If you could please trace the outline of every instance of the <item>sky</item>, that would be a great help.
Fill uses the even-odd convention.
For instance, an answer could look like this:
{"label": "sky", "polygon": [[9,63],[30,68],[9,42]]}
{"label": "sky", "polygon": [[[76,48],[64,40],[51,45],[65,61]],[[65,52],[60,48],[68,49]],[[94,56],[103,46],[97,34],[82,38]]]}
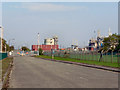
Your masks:
{"label": "sky", "polygon": [[78,43],[79,47],[83,47],[88,45],[88,42],[91,37],[95,38],[97,34],[97,31],[100,30],[102,36],[108,36],[108,29],[110,28],[112,33],[118,33],[118,3],[116,2],[53,2],[49,3],[45,2],[46,3],[41,2],[37,3],[29,2],[6,2],[2,3],[2,25],[4,28],[4,37],[7,41],[14,38],[16,40],[11,40],[11,44],[15,44],[16,48],[20,46],[25,45],[29,47],[34,44],[37,44],[37,33],[40,33],[40,43],[43,44],[45,38],[51,38],[55,35],[57,35],[59,39],[59,44],[63,47],[70,47],[73,41],[78,40]]}

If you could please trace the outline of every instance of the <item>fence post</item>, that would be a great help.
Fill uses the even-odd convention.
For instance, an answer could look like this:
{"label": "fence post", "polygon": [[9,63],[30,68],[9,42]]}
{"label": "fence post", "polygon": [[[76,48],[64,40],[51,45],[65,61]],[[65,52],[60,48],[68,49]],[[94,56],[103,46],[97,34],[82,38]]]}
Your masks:
{"label": "fence post", "polygon": [[93,62],[94,60],[94,50],[92,56],[93,54]]}
{"label": "fence post", "polygon": [[81,60],[81,52],[78,54],[80,55],[79,59]]}
{"label": "fence post", "polygon": [[113,50],[112,53],[111,63],[113,63]]}
{"label": "fence post", "polygon": [[106,56],[107,58],[106,53],[105,51],[105,53],[104,62],[107,62]]}
{"label": "fence post", "polygon": [[118,50],[117,58],[118,57],[117,59],[118,61],[117,60],[119,68],[120,68],[120,60],[119,62],[120,58],[120,50]]}
{"label": "fence post", "polygon": [[81,60],[83,60],[83,50],[81,54],[82,55]]}
{"label": "fence post", "polygon": [[93,61],[93,52],[91,52],[92,59]]}
{"label": "fence post", "polygon": [[86,61],[86,52],[84,52],[84,55]]}

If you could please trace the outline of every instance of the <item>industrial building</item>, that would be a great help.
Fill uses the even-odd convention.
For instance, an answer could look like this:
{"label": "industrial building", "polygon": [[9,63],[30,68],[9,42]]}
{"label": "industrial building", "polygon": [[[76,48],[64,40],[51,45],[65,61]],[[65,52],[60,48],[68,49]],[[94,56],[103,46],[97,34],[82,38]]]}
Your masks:
{"label": "industrial building", "polygon": [[38,51],[38,48],[40,48],[44,51],[51,51],[51,49],[55,49],[58,50],[59,48],[59,46],[57,45],[32,45],[32,51]]}
{"label": "industrial building", "polygon": [[53,38],[48,38],[44,39],[44,44],[40,45],[32,45],[32,51],[38,51],[39,47],[40,48],[44,51],[50,51],[51,49],[56,50],[60,49],[59,48],[58,41],[58,37],[57,36],[53,36]]}
{"label": "industrial building", "polygon": [[[89,44],[88,48],[87,46],[88,50],[92,51],[95,50],[99,50],[102,46],[103,48],[103,41],[105,37],[101,36],[100,33],[99,29],[98,32],[97,39],[92,38],[92,39],[89,40]],[[108,36],[105,36],[107,37],[113,34],[109,31],[111,30],[109,28]]]}

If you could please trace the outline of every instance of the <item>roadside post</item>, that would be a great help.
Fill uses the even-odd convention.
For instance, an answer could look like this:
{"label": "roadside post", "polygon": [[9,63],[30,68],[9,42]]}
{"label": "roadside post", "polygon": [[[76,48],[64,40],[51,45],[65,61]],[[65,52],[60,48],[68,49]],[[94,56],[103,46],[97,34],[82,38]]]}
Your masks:
{"label": "roadside post", "polygon": [[55,50],[52,49],[52,59],[54,59],[54,56]]}

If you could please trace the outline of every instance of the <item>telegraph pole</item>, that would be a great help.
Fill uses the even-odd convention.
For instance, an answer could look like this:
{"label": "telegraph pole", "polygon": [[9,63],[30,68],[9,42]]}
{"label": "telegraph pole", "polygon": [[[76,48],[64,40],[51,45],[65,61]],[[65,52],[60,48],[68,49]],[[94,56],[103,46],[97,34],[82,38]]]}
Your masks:
{"label": "telegraph pole", "polygon": [[3,41],[2,43],[3,35],[3,27],[0,27],[1,29],[1,53],[2,53]]}
{"label": "telegraph pole", "polygon": [[40,44],[40,40],[39,42],[40,36],[38,32],[38,54],[39,56],[39,51],[40,45],[39,47]]}
{"label": "telegraph pole", "polygon": [[39,48],[40,41],[39,43],[40,36],[38,32],[38,52],[40,47]]}

